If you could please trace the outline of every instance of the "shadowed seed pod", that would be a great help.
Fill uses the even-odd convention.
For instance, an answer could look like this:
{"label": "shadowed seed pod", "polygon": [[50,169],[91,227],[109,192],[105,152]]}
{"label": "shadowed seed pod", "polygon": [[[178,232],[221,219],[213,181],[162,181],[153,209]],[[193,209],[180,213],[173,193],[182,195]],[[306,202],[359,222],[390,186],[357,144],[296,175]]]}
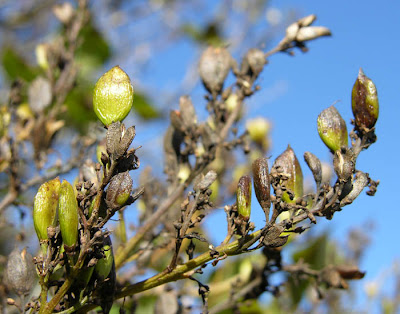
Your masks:
{"label": "shadowed seed pod", "polygon": [[107,126],[113,122],[122,121],[130,111],[132,107],[134,91],[129,77],[119,66],[115,66],[110,70],[100,77],[96,84],[94,89],[93,102],[94,111],[102,123]]}
{"label": "shadowed seed pod", "polygon": [[222,89],[225,80],[230,70],[231,66],[231,62],[232,58],[228,50],[222,47],[215,47],[209,46],[203,53],[200,59],[199,66],[199,73],[203,83],[205,87],[212,95],[216,95],[220,93]]}
{"label": "shadowed seed pod", "polygon": [[244,74],[254,75],[256,78],[261,73],[263,69],[265,64],[267,63],[264,52],[261,50],[255,48],[251,48],[246,54],[243,59],[243,61],[241,65],[241,72]]}
{"label": "shadowed seed pod", "polygon": [[48,239],[48,235],[47,228],[56,226],[57,214],[57,210],[59,198],[60,181],[58,177],[54,179],[44,183],[40,186],[38,191],[34,199],[33,216],[34,227],[40,242],[44,245],[43,249],[47,249],[47,245],[41,242]]}
{"label": "shadowed seed pod", "polygon": [[342,117],[334,106],[330,106],[330,107],[322,111],[319,115],[317,120],[317,124],[318,132],[322,140],[329,149],[333,152],[337,151],[342,147],[348,147],[348,134],[346,124]]}
{"label": "shadowed seed pod", "polygon": [[107,237],[104,242],[104,245],[102,249],[103,257],[99,259],[98,260],[95,266],[95,270],[97,278],[98,278],[100,282],[105,280],[109,274],[112,268],[114,261],[111,239]]}
{"label": "shadowed seed pod", "polygon": [[107,189],[106,196],[106,204],[112,208],[118,208],[124,205],[127,201],[132,191],[132,187],[133,181],[129,174],[129,171],[125,171],[127,172],[120,173],[113,177]]}
{"label": "shadowed seed pod", "polygon": [[288,145],[287,149],[280,155],[276,159],[273,166],[276,170],[284,175],[289,176],[286,185],[286,189],[290,190],[294,194],[293,201],[287,192],[284,192],[282,196],[282,200],[288,203],[292,203],[296,202],[297,198],[301,198],[303,195],[303,177],[302,170],[300,166],[299,162],[292,148]]}
{"label": "shadowed seed pod", "polygon": [[237,188],[236,199],[237,207],[239,215],[243,220],[248,221],[250,217],[251,211],[251,180],[250,176],[247,175],[240,177]]}
{"label": "shadowed seed pod", "polygon": [[378,99],[377,90],[372,80],[367,77],[360,68],[358,76],[352,90],[352,108],[353,114],[355,118],[355,122],[356,126],[360,128],[363,127],[370,128],[374,127],[379,115],[379,103]]}
{"label": "shadowed seed pod", "polygon": [[270,181],[268,165],[268,158],[262,157],[255,160],[252,165],[252,168],[254,184],[255,193],[258,201],[264,212],[266,217],[266,220],[269,221],[269,215],[271,202],[270,197]]}
{"label": "shadowed seed pod", "polygon": [[318,189],[322,181],[322,166],[320,161],[315,155],[310,152],[305,152],[304,155],[304,159],[306,162],[312,173]]}
{"label": "shadowed seed pod", "polygon": [[7,265],[5,270],[5,274],[7,279],[8,286],[13,289],[16,293],[20,295],[24,295],[29,294],[32,287],[36,279],[36,274],[35,267],[33,263],[31,254],[28,253],[25,248],[21,251],[17,248],[15,248],[8,257]]}
{"label": "shadowed seed pod", "polygon": [[65,250],[68,253],[73,250],[77,243],[78,237],[78,206],[73,187],[70,183],[63,179],[60,189],[59,208],[59,216],[60,228]]}
{"label": "shadowed seed pod", "polygon": [[347,148],[342,149],[335,152],[333,160],[333,164],[335,172],[340,180],[342,181],[346,181],[350,180],[355,170],[355,158],[354,154],[352,150]]}

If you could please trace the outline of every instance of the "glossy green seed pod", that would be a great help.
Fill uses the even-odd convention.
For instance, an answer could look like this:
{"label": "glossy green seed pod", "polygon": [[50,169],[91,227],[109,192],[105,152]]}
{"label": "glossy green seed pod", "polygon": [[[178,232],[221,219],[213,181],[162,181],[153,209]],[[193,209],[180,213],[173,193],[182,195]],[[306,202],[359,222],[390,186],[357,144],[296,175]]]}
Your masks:
{"label": "glossy green seed pod", "polygon": [[243,175],[239,180],[237,188],[236,199],[237,209],[240,217],[246,221],[248,221],[250,217],[251,211],[251,180],[250,176],[247,175]]}
{"label": "glossy green seed pod", "polygon": [[115,66],[101,77],[97,82],[94,89],[93,102],[94,111],[103,124],[107,126],[113,122],[122,121],[129,113],[132,107],[134,91],[129,77],[119,66]]}
{"label": "glossy green seed pod", "polygon": [[353,114],[355,118],[355,123],[357,127],[362,127],[371,128],[375,125],[379,115],[379,103],[376,86],[371,79],[367,77],[360,68],[359,73],[352,90],[352,108]]}
{"label": "glossy green seed pod", "polygon": [[38,191],[34,199],[33,216],[34,227],[37,235],[40,241],[48,240],[48,236],[47,227],[56,227],[57,213],[57,209],[59,200],[59,196],[60,182],[59,177],[44,183],[40,186]]}
{"label": "glossy green seed pod", "polygon": [[73,249],[77,243],[78,237],[78,206],[73,187],[70,183],[63,179],[60,189],[59,206],[59,220],[61,233],[64,244],[65,249],[68,254],[68,249]]}
{"label": "glossy green seed pod", "polygon": [[297,158],[292,148],[288,145],[287,149],[280,155],[276,159],[272,167],[280,170],[282,174],[287,175],[288,177],[286,188],[291,191],[294,195],[293,199],[291,199],[288,193],[284,192],[282,196],[282,200],[288,203],[295,203],[297,199],[303,197],[303,176],[301,167]]}
{"label": "glossy green seed pod", "polygon": [[348,136],[347,127],[345,122],[338,111],[334,106],[330,106],[330,107],[322,111],[318,117],[317,122],[317,126],[320,137],[326,146],[333,152],[337,151],[342,147],[348,147]]}

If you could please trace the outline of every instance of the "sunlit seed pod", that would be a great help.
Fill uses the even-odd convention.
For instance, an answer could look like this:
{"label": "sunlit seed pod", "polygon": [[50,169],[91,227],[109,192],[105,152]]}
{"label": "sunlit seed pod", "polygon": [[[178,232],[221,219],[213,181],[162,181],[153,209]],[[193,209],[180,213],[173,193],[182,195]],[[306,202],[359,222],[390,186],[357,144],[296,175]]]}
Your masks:
{"label": "sunlit seed pod", "polygon": [[301,42],[312,40],[320,37],[327,36],[331,36],[331,32],[328,28],[321,26],[310,26],[306,27],[301,27],[298,32],[296,36],[296,41]]}
{"label": "sunlit seed pod", "polygon": [[365,75],[361,68],[352,90],[352,108],[353,114],[355,118],[355,124],[360,128],[362,127],[371,128],[375,125],[379,115],[379,102],[376,87],[372,80]]}
{"label": "sunlit seed pod", "polygon": [[110,183],[107,189],[106,196],[106,201],[108,205],[114,208],[120,207],[125,205],[131,194],[133,181],[129,174],[129,171],[125,171],[127,172],[120,173],[116,175],[112,178]]}
{"label": "sunlit seed pod", "polygon": [[17,248],[15,248],[8,257],[7,265],[5,270],[5,274],[7,279],[8,286],[15,291],[18,295],[24,295],[28,294],[31,290],[34,283],[36,279],[36,273],[31,254],[29,254],[25,248],[21,251]]}
{"label": "sunlit seed pod", "polygon": [[266,216],[267,222],[269,219],[269,214],[271,202],[270,195],[270,183],[271,185],[269,174],[268,163],[268,159],[264,157],[260,157],[253,162],[252,167],[253,176],[255,193],[258,201]]}
{"label": "sunlit seed pod", "polygon": [[66,251],[71,250],[76,246],[78,238],[78,229],[79,225],[78,218],[78,206],[73,187],[70,183],[65,180],[61,184],[60,190],[59,205],[59,217],[60,229],[64,245]]}
{"label": "sunlit seed pod", "polygon": [[299,26],[303,27],[311,25],[316,19],[317,18],[316,15],[312,14],[307,16],[306,16],[302,18],[299,20],[298,21]]}
{"label": "sunlit seed pod", "polygon": [[303,197],[303,176],[301,167],[297,158],[292,148],[288,145],[287,149],[280,155],[276,159],[273,165],[273,168],[280,169],[282,174],[288,176],[286,187],[289,190],[294,194],[294,198],[292,200],[288,193],[284,192],[282,196],[282,200],[288,203],[295,203],[297,199]]}
{"label": "sunlit seed pod", "polygon": [[294,22],[296,23],[293,23],[286,28],[286,35],[285,39],[289,42],[290,42],[296,39],[297,34],[300,28],[298,22]]}
{"label": "sunlit seed pod", "polygon": [[237,188],[236,199],[237,208],[239,216],[240,217],[246,221],[250,220],[251,208],[251,180],[250,176],[246,175],[243,175],[239,180]]}
{"label": "sunlit seed pod", "polygon": [[345,122],[338,111],[334,106],[330,106],[330,107],[322,111],[319,115],[317,121],[317,126],[319,135],[322,140],[329,149],[333,152],[338,150],[343,147],[348,147],[348,136],[347,127]]}
{"label": "sunlit seed pod", "polygon": [[100,77],[95,86],[93,97],[93,104],[94,110],[97,116],[104,125],[108,126],[113,122],[122,121],[129,113],[132,107],[134,92],[129,76],[117,65]]}
{"label": "sunlit seed pod", "polygon": [[310,152],[305,152],[304,154],[304,158],[313,175],[315,181],[317,185],[318,188],[322,181],[322,166],[320,161],[315,155]]}
{"label": "sunlit seed pod", "polygon": [[267,63],[264,52],[260,49],[252,48],[246,54],[243,59],[241,67],[241,72],[245,74],[249,72],[256,77],[261,73],[266,63]]}
{"label": "sunlit seed pod", "polygon": [[61,184],[58,177],[54,179],[44,183],[40,186],[37,193],[34,198],[33,217],[34,226],[36,233],[38,237],[41,242],[48,239],[47,228],[56,226],[57,218],[57,209],[59,201],[60,186]]}
{"label": "sunlit seed pod", "polygon": [[199,74],[206,89],[212,94],[217,94],[221,92],[224,82],[231,68],[231,62],[232,58],[228,50],[222,47],[215,47],[209,46],[203,53],[200,59],[199,66]]}

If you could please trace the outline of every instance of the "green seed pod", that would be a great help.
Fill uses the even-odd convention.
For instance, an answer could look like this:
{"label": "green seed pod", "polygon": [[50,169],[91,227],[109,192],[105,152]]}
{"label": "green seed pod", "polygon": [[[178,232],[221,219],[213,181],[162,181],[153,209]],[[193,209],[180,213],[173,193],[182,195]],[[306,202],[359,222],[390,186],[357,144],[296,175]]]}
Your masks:
{"label": "green seed pod", "polygon": [[317,122],[318,132],[322,140],[329,149],[333,152],[337,151],[342,147],[348,147],[348,134],[346,124],[342,117],[334,106],[330,106],[330,107],[322,111],[318,117]]}
{"label": "green seed pod", "polygon": [[370,128],[374,127],[379,115],[379,103],[378,99],[377,90],[372,80],[367,77],[360,68],[358,76],[352,90],[352,108],[353,114],[355,118],[355,122],[356,126],[360,128],[363,127]]}
{"label": "green seed pod", "polygon": [[59,196],[60,182],[59,177],[44,183],[40,186],[38,191],[34,199],[33,216],[34,227],[40,242],[44,241],[48,239],[48,235],[47,228],[56,226],[57,214],[57,208],[59,200]]}
{"label": "green seed pod", "polygon": [[265,150],[267,150],[269,145],[269,135],[271,127],[271,123],[266,119],[262,117],[258,117],[247,121],[246,126],[246,128],[251,139],[258,145]]}
{"label": "green seed pod", "polygon": [[134,91],[129,77],[119,66],[115,66],[101,77],[97,82],[94,89],[93,102],[94,111],[103,124],[107,126],[113,122],[122,121],[130,111],[132,107]]}
{"label": "green seed pod", "polygon": [[270,197],[270,179],[269,175],[268,162],[267,158],[258,158],[253,162],[252,167],[253,176],[255,193],[258,201],[264,212],[266,217],[266,220],[269,221],[269,215],[271,202]]}
{"label": "green seed pod", "polygon": [[289,190],[294,194],[293,201],[287,192],[284,192],[282,196],[282,200],[288,203],[295,203],[297,199],[303,197],[303,177],[302,170],[300,166],[299,162],[292,148],[288,145],[287,149],[280,155],[276,159],[273,166],[277,171],[283,174],[288,176],[286,187]]}
{"label": "green seed pod", "polygon": [[250,217],[251,211],[251,180],[250,176],[246,175],[243,175],[239,180],[237,188],[236,202],[239,215],[243,220],[248,221]]}
{"label": "green seed pod", "polygon": [[112,249],[111,240],[109,241],[105,241],[106,243],[110,243],[104,245],[102,250],[103,256],[103,258],[100,258],[95,266],[95,269],[96,275],[100,281],[102,281],[107,278],[112,268],[112,266],[114,262],[114,258]]}
{"label": "green seed pod", "polygon": [[127,172],[120,173],[113,177],[107,189],[106,198],[106,204],[112,208],[116,208],[120,207],[124,205],[128,199],[132,191],[132,187],[133,181],[129,174],[129,171],[125,171]]}
{"label": "green seed pod", "polygon": [[77,243],[78,237],[78,206],[76,198],[74,192],[74,190],[70,183],[63,179],[60,189],[59,208],[59,216],[60,228],[62,237],[64,244],[65,249],[67,253],[73,249]]}
{"label": "green seed pod", "polygon": [[33,263],[31,254],[28,253],[25,248],[20,252],[18,248],[16,248],[9,254],[7,265],[5,270],[5,274],[7,279],[6,281],[13,290],[20,295],[25,295],[29,293],[36,279],[36,274],[35,267]]}

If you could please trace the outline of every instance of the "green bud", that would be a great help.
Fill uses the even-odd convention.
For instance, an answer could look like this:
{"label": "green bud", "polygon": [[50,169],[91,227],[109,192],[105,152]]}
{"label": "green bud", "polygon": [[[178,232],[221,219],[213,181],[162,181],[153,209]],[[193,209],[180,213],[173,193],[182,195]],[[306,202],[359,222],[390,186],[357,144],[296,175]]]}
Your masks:
{"label": "green bud", "polygon": [[18,248],[16,248],[9,254],[7,265],[5,271],[6,281],[13,290],[20,295],[25,295],[29,293],[34,283],[36,278],[36,274],[35,267],[33,263],[31,254],[28,253],[25,248],[20,252]]}
{"label": "green bud", "polygon": [[378,99],[377,90],[372,80],[367,77],[360,67],[359,73],[352,90],[352,109],[355,119],[355,125],[360,128],[363,127],[370,128],[374,127],[379,115],[379,103]]}
{"label": "green bud", "polygon": [[251,211],[251,180],[250,176],[247,175],[243,175],[239,180],[237,188],[236,201],[238,212],[240,217],[246,221],[248,221],[250,217]]}
{"label": "green bud", "polygon": [[125,171],[127,172],[120,173],[113,177],[107,189],[106,198],[106,204],[112,208],[117,208],[123,206],[127,201],[132,191],[132,187],[133,181],[129,174],[129,171]]}
{"label": "green bud", "polygon": [[33,216],[34,227],[40,242],[44,241],[48,239],[48,235],[47,228],[56,226],[57,208],[59,200],[60,181],[58,177],[54,179],[44,183],[40,186],[38,191],[34,199]]}
{"label": "green bud", "polygon": [[295,203],[297,199],[303,197],[303,177],[302,170],[300,166],[299,162],[292,148],[288,145],[287,149],[280,155],[276,159],[272,168],[276,168],[280,172],[288,177],[286,188],[291,191],[294,195],[293,199],[291,199],[288,193],[284,192],[282,196],[282,200],[288,203]]}
{"label": "green bud", "polygon": [[65,249],[67,253],[69,249],[73,249],[77,243],[78,237],[78,206],[73,187],[70,183],[63,179],[60,189],[59,208],[59,220],[61,233],[64,244]]}
{"label": "green bud", "polygon": [[342,117],[334,106],[330,106],[330,107],[322,111],[318,117],[317,122],[318,132],[322,140],[329,149],[333,152],[337,151],[342,147],[348,147],[348,134],[346,124]]}
{"label": "green bud", "polygon": [[112,268],[114,262],[114,258],[111,244],[111,240],[109,245],[107,244],[103,246],[102,252],[103,254],[103,258],[100,258],[97,262],[95,269],[96,274],[100,281],[102,281],[107,278]]}
{"label": "green bud", "polygon": [[253,162],[252,166],[254,185],[255,193],[258,201],[266,216],[267,222],[269,219],[269,215],[271,202],[270,197],[270,181],[268,165],[268,159],[260,157]]}
{"label": "green bud", "polygon": [[115,66],[101,77],[97,82],[94,89],[93,101],[94,111],[103,124],[107,126],[113,122],[122,121],[129,113],[132,107],[134,91],[129,77],[119,66]]}

